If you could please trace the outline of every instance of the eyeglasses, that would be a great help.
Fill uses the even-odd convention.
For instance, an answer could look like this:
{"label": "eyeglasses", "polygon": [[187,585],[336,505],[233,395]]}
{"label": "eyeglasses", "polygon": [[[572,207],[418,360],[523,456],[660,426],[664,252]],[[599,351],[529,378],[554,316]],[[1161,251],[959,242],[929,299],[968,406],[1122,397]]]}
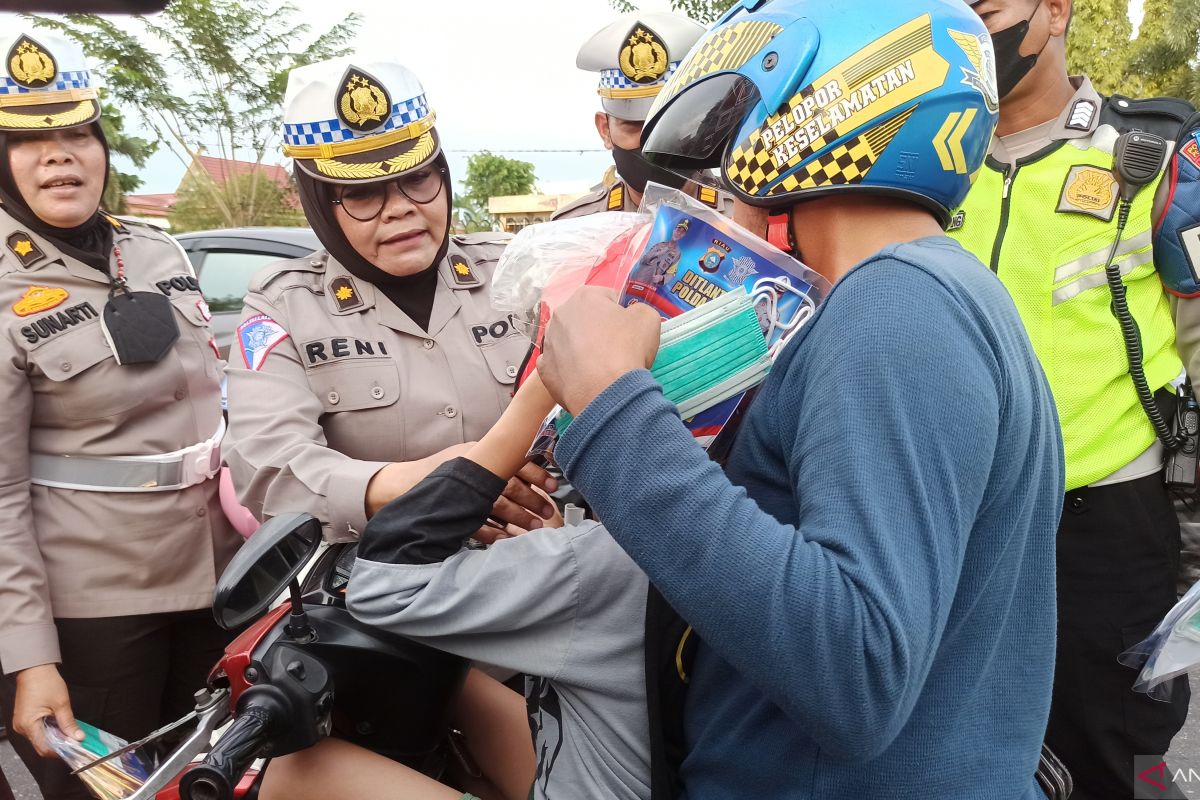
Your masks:
{"label": "eyeglasses", "polygon": [[398,191],[414,203],[424,205],[434,201],[443,188],[445,169],[440,167],[428,167],[401,176],[391,181],[338,186],[333,204],[341,206],[348,216],[358,221],[371,221],[381,214],[386,203],[390,187],[395,186]]}

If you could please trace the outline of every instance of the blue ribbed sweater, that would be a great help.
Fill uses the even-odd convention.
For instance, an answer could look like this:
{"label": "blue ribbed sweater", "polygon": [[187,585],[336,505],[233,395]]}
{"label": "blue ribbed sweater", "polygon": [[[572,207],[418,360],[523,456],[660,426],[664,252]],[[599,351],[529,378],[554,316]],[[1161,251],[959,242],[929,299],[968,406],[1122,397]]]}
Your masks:
{"label": "blue ribbed sweater", "polygon": [[1024,800],[1039,797],[1033,780],[1050,700],[1055,631],[1054,541],[1064,483],[1061,440],[1047,384],[1006,290],[984,266],[949,239],[939,236],[885,249],[847,274],[778,362],[746,417],[725,473],[706,458],[646,370],[625,374],[591,403],[566,432],[556,451],[567,475],[591,502],[610,531],[702,638],[687,697],[685,728],[690,751],[682,771],[689,799]]}

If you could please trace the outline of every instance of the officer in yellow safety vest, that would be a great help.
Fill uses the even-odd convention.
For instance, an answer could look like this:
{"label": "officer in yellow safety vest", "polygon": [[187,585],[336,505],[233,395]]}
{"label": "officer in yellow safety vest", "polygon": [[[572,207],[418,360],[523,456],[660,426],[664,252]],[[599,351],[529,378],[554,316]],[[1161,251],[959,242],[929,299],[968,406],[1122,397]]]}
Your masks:
{"label": "officer in yellow safety vest", "polygon": [[[1195,345],[1200,328],[1200,304],[1184,298],[1200,294],[1195,268],[1200,265],[1200,158],[1192,106],[1181,100],[1101,97],[1086,77],[1069,77],[1064,53],[1073,0],[970,0],[992,35],[1000,121],[988,159],[948,231],[994,270],[1010,290],[1055,395],[1066,451],[1066,493],[1058,536],[1058,645],[1053,700],[1046,742],[1073,772],[1078,800],[1133,797],[1135,774],[1160,762],[1186,715],[1190,692],[1185,678],[1177,679],[1168,704],[1131,691],[1137,673],[1119,664],[1116,656],[1145,637],[1174,603],[1181,537],[1169,493],[1196,477],[1178,429],[1178,409],[1189,403],[1180,349],[1198,376]],[[952,112],[937,134],[944,169],[955,168],[955,130],[963,123]],[[980,61],[983,81],[993,56],[981,42]],[[1177,349],[1175,305],[1181,332]]]}

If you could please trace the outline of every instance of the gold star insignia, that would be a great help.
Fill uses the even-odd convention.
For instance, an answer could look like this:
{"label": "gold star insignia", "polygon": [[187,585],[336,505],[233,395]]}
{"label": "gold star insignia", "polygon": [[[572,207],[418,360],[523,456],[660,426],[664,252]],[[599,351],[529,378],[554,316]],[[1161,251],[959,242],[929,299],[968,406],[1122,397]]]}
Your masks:
{"label": "gold star insignia", "polygon": [[15,244],[13,248],[17,255],[23,257],[32,252],[33,248],[32,242],[28,240],[21,240]]}
{"label": "gold star insignia", "polygon": [[354,292],[352,288],[348,286],[342,286],[337,289],[334,296],[340,301],[345,301],[349,300],[354,296]]}
{"label": "gold star insignia", "polygon": [[464,262],[455,262],[453,265],[454,269],[460,274],[465,276],[470,274],[470,269],[468,265]]}

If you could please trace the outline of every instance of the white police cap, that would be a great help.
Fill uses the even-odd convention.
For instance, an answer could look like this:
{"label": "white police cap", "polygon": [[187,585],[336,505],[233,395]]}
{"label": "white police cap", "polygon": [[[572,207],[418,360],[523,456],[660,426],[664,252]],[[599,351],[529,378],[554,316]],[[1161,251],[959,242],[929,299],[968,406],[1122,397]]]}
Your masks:
{"label": "white police cap", "polygon": [[290,71],[284,101],[283,128],[283,153],[294,159],[297,167],[317,180],[336,183],[353,183],[386,180],[429,163],[440,151],[440,142],[434,128],[435,114],[426,101],[422,85],[413,73],[398,63],[351,56],[322,61]]}
{"label": "white police cap", "polygon": [[81,48],[70,39],[51,32],[30,33],[17,31],[0,35],[0,53],[5,53],[0,88],[0,130],[13,131],[62,129],[91,123],[98,119],[101,110],[96,89]]}
{"label": "white police cap", "polygon": [[688,51],[705,32],[705,27],[683,15],[666,12],[631,12],[622,15],[591,37],[580,49],[577,58],[577,66],[581,69],[600,72],[599,94],[604,111],[619,118],[634,121],[644,121],[655,97],[666,83]]}

